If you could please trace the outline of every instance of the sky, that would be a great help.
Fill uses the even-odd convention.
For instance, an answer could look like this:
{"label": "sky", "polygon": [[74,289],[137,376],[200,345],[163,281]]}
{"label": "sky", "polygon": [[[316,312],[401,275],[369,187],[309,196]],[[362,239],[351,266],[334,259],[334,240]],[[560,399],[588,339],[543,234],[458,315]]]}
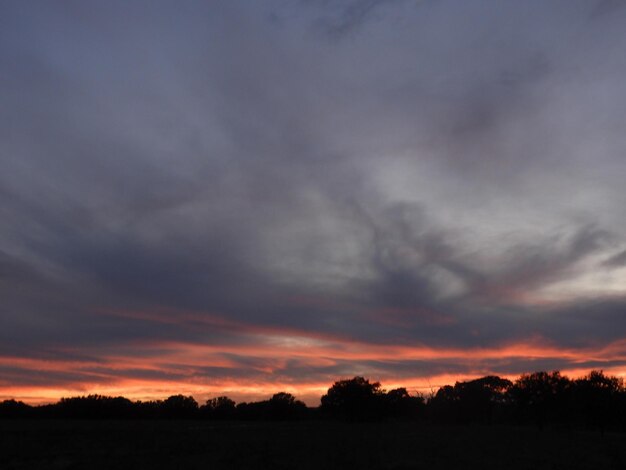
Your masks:
{"label": "sky", "polygon": [[149,400],[183,392],[201,401],[224,393],[237,401],[262,399],[285,390],[313,405],[334,381],[358,375],[425,393],[445,384],[489,374],[511,377],[527,372],[558,369],[574,376],[595,369],[626,377],[626,4],[618,0],[476,0],[58,1],[0,2],[0,399],[17,398],[34,404],[92,392]]}

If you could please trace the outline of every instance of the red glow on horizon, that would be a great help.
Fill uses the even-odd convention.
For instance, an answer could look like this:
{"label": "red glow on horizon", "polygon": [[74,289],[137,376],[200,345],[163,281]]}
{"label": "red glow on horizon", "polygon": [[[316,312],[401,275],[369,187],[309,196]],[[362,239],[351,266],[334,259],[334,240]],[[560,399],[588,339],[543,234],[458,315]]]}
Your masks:
{"label": "red glow on horizon", "polygon": [[[575,366],[588,361],[626,361],[626,341],[618,341],[598,348],[568,349],[543,344],[540,338],[504,345],[500,348],[446,349],[423,346],[377,345],[354,341],[320,339],[320,335],[310,336],[269,335],[264,332],[255,334],[256,342],[213,345],[176,342],[146,342],[133,344],[132,349],[136,354],[109,354],[96,360],[61,360],[0,356],[0,366],[18,367],[24,376],[70,372],[82,375],[84,379],[71,382],[51,378],[49,384],[14,384],[0,380],[0,399],[14,398],[32,404],[51,403],[63,397],[91,394],[121,395],[133,400],[154,400],[177,394],[193,395],[200,404],[213,396],[226,395],[239,402],[263,400],[280,391],[290,392],[309,405],[317,405],[322,394],[341,377],[319,374],[312,380],[289,377],[284,372],[289,363],[296,362],[315,374],[316,368],[330,367],[342,361],[355,363],[353,375],[362,375],[381,382],[385,389],[404,387],[413,392],[430,393],[445,385],[495,373],[486,365],[490,360],[513,364],[516,360],[561,359],[569,365],[561,370],[563,374],[575,377],[587,374],[589,369]],[[399,374],[367,366],[368,360],[391,365],[413,360],[426,361],[452,360],[466,369],[467,373]],[[626,377],[626,366],[603,367],[605,373]],[[207,365],[223,374],[201,374],[197,371]],[[234,376],[233,372],[247,366],[248,377]],[[520,375],[500,372],[495,374],[513,380]],[[153,378],[146,378],[145,374],[154,374]]]}

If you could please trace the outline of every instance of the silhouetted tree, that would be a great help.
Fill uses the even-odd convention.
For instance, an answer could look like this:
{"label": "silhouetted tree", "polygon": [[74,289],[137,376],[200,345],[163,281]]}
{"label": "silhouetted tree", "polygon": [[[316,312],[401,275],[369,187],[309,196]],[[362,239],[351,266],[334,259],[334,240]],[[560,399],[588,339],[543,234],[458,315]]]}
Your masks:
{"label": "silhouetted tree", "polygon": [[458,402],[459,398],[454,386],[446,385],[439,388],[433,397],[428,401],[428,412],[432,419],[436,421],[448,422],[457,420],[458,410]]}
{"label": "silhouetted tree", "polygon": [[435,418],[447,421],[458,421],[463,422],[478,421],[491,422],[499,418],[503,414],[506,400],[505,393],[512,385],[511,381],[495,376],[487,376],[475,380],[455,383],[454,387],[446,386],[440,388],[430,403],[432,413]]}
{"label": "silhouetted tree", "polygon": [[165,417],[174,418],[190,418],[197,415],[198,408],[198,404],[192,396],[186,396],[179,394],[168,397],[165,401],[162,402],[161,407],[162,412]]}
{"label": "silhouetted tree", "polygon": [[286,419],[295,419],[302,418],[305,414],[306,410],[306,406],[302,401],[296,400],[292,394],[284,392],[280,392],[273,395],[269,401],[269,413],[271,418],[283,420]]}
{"label": "silhouetted tree", "polygon": [[505,402],[505,394],[512,385],[510,380],[501,378],[496,376],[487,376],[474,380],[461,383],[458,391],[460,398],[462,419],[472,421],[482,421],[491,422],[499,418],[502,413]]}
{"label": "silhouetted tree", "polygon": [[90,395],[81,397],[63,398],[51,409],[53,415],[66,418],[92,419],[97,418],[129,418],[134,417],[134,403],[123,397],[111,397],[99,395]]}
{"label": "silhouetted tree", "polygon": [[622,396],[624,393],[624,388],[623,381],[616,377],[607,376],[601,371],[593,371],[586,376],[579,379],[574,382],[573,387],[572,400],[574,404],[576,415],[588,426],[598,426],[603,433],[607,426],[619,423],[623,421]]}
{"label": "silhouetted tree", "polygon": [[269,401],[265,401],[253,402],[243,402],[236,405],[236,416],[238,419],[251,420],[261,420],[269,418]]}
{"label": "silhouetted tree", "polygon": [[409,419],[414,419],[422,416],[424,411],[424,398],[421,396],[411,396],[405,388],[396,388],[398,389],[393,389],[383,395],[384,407],[384,414],[389,417]]}
{"label": "silhouetted tree", "polygon": [[206,401],[206,404],[201,407],[201,411],[203,416],[213,419],[229,419],[234,417],[236,408],[235,402],[231,399],[225,396],[218,396],[220,397],[212,398]]}
{"label": "silhouetted tree", "polygon": [[559,371],[547,372],[542,371],[529,374],[523,374],[508,391],[508,397],[518,419],[525,421],[531,420],[541,427],[548,421],[565,422],[569,419],[568,413],[571,388],[571,382],[568,378],[561,375]]}
{"label": "silhouetted tree", "polygon": [[372,382],[362,377],[358,376],[351,379],[335,382],[325,395],[321,399],[321,410],[328,415],[342,418],[353,421],[370,420],[380,419],[382,417],[383,405],[383,393],[378,382]]}
{"label": "silhouetted tree", "polygon": [[32,416],[33,412],[33,408],[22,402],[11,399],[0,402],[0,418],[7,418],[11,419],[20,418],[24,418]]}

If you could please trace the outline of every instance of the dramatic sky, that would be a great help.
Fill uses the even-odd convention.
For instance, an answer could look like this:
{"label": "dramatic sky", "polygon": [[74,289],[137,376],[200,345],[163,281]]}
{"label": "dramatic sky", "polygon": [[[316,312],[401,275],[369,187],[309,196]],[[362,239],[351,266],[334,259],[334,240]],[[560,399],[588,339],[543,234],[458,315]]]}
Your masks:
{"label": "dramatic sky", "polygon": [[511,377],[527,371],[559,369],[575,376],[595,368],[626,375],[626,3],[619,0],[497,0],[37,1],[5,0],[0,3],[0,397],[36,402],[85,393],[122,394],[132,398],[160,398],[176,393],[192,394],[200,401],[223,392],[235,399],[261,399],[284,389],[313,404],[333,381],[357,375],[422,391],[461,379],[493,373]]}

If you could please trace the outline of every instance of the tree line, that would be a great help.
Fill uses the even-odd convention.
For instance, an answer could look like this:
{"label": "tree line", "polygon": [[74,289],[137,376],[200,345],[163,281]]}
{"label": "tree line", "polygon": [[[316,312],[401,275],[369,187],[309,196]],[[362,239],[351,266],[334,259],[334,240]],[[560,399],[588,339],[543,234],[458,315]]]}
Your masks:
{"label": "tree line", "polygon": [[200,406],[192,396],[174,395],[164,400],[146,401],[132,401],[126,398],[92,395],[62,399],[54,404],[32,406],[13,400],[0,401],[0,418],[126,419],[284,420],[333,419],[349,421],[420,420],[438,423],[500,423],[546,425],[576,425],[606,429],[626,430],[626,391],[622,379],[596,371],[577,379],[571,379],[556,371],[524,374],[514,381],[495,376],[489,376],[444,386],[428,395],[409,393],[405,387],[386,391],[380,384],[361,377],[336,381],[322,397],[320,407],[308,407],[290,393],[281,392],[264,401],[238,403],[225,396],[211,398]]}

